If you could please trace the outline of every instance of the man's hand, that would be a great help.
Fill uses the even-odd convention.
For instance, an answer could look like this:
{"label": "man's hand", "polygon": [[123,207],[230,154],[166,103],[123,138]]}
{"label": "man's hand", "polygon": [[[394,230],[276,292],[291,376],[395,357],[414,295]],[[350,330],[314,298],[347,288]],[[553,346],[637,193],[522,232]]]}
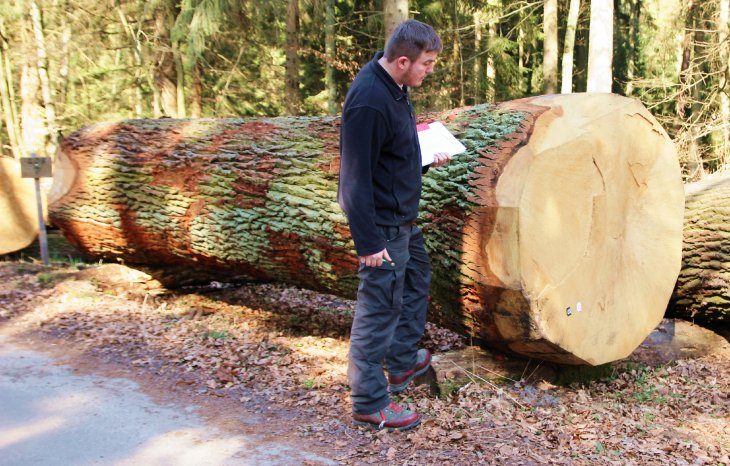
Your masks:
{"label": "man's hand", "polygon": [[442,166],[446,164],[451,160],[451,156],[447,153],[443,152],[439,152],[439,153],[434,154],[434,160],[431,165],[434,167],[438,167]]}
{"label": "man's hand", "polygon": [[360,263],[366,266],[371,267],[380,267],[384,261],[393,262],[389,255],[386,249],[384,249],[377,253],[367,256],[358,256]]}

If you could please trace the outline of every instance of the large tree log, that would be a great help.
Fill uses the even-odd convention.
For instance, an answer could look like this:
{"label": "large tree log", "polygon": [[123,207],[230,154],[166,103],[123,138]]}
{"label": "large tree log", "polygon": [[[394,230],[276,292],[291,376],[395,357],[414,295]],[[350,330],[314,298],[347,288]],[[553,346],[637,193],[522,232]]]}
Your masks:
{"label": "large tree log", "polygon": [[31,244],[38,234],[39,228],[34,180],[29,178],[21,178],[20,161],[14,158],[0,156],[0,215],[2,219],[0,223],[0,255],[20,250]]}
{"label": "large tree log", "polygon": [[[599,364],[628,356],[661,320],[679,271],[682,239],[683,191],[676,153],[667,135],[640,102],[607,93],[529,98],[494,106],[480,105],[426,117],[444,121],[469,149],[445,167],[431,170],[424,178],[423,206],[419,220],[431,254],[434,274],[430,318],[472,335],[478,341],[532,357],[573,364]],[[216,120],[135,120],[94,125],[72,134],[64,142],[58,165],[75,176],[57,180],[59,198],[51,207],[52,219],[74,243],[89,254],[134,263],[179,265],[200,270],[216,270],[257,279],[277,280],[352,297],[357,286],[356,259],[346,222],[336,203],[338,160],[338,121],[337,117]]]}
{"label": "large tree log", "polygon": [[696,183],[685,185],[686,199],[682,268],[667,312],[672,315],[712,324],[730,324],[730,172],[716,174]]}

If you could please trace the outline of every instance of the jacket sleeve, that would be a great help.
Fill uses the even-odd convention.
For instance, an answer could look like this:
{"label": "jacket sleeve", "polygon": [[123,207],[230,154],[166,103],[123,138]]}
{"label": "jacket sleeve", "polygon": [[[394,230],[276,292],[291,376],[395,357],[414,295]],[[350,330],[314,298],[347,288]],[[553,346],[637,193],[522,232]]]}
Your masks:
{"label": "jacket sleeve", "polygon": [[369,107],[355,107],[346,111],[342,118],[340,147],[341,151],[338,200],[347,217],[351,233],[358,256],[366,256],[382,251],[385,247],[385,242],[376,226],[373,182],[382,148],[387,134],[387,126],[381,113]]}

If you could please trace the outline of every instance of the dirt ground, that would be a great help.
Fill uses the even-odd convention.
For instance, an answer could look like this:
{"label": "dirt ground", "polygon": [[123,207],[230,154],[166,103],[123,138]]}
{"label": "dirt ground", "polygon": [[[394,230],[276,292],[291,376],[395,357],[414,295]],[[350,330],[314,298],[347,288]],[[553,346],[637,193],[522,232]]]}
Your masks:
{"label": "dirt ground", "polygon": [[[424,415],[423,425],[406,433],[377,432],[352,426],[346,374],[347,336],[355,303],[345,299],[281,285],[212,283],[208,286],[170,291],[142,271],[114,264],[56,263],[49,267],[26,261],[0,261],[0,331],[25,345],[50,352],[82,371],[125,377],[138,381],[157,400],[184,399],[203,407],[210,421],[230,431],[241,428],[236,409],[261,413],[265,419],[260,428],[303,445],[341,464],[461,465],[473,463],[503,465],[559,464],[662,465],[730,465],[730,355],[725,337],[712,342],[718,349],[703,355],[688,350],[669,361],[644,357],[641,350],[633,357],[587,374],[573,371],[572,384],[557,367],[495,355],[489,357],[513,371],[483,369],[478,373],[462,366],[459,379],[446,370],[439,374],[439,397],[425,384],[410,389],[399,399]],[[429,324],[424,344],[445,361],[465,344],[456,334]]]}

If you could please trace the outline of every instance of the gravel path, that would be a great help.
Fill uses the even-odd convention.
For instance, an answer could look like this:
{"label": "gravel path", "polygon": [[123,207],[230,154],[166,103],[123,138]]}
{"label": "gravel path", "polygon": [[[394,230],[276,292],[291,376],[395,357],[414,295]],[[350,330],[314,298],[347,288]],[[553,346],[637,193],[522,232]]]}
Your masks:
{"label": "gravel path", "polygon": [[[209,424],[199,414],[196,405],[155,400],[142,391],[138,383],[128,379],[79,373],[74,367],[58,362],[55,357],[20,346],[4,335],[0,335],[0,465],[80,465],[103,464],[126,465],[268,465],[291,464],[336,464],[330,460],[309,452],[300,445],[273,440],[264,434],[231,432]],[[264,419],[241,412],[241,424],[249,431],[255,431],[257,422],[265,427]]]}

